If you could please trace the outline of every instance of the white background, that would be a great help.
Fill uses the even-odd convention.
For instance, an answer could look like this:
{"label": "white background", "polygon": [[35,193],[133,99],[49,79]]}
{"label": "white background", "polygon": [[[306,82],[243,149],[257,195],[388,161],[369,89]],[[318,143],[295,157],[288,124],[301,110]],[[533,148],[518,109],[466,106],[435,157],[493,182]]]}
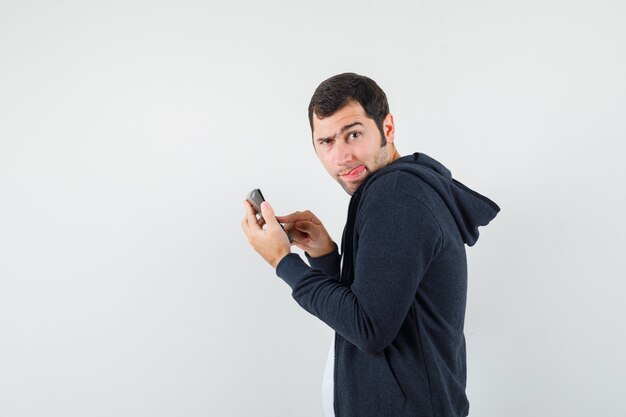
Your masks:
{"label": "white background", "polygon": [[311,146],[306,109],[315,87],[327,77],[349,70],[372,77],[386,91],[397,126],[397,145],[402,155],[421,151],[445,163],[457,179],[495,200],[503,210],[468,252],[470,276],[466,330],[468,349],[468,391],[473,416],[496,417],[621,415],[623,410],[626,339],[626,286],[624,282],[626,145],[626,4],[622,1],[316,1],[213,2],[207,1],[0,1],[0,415],[4,417],[47,416],[322,416],[320,386],[331,330],[292,301],[289,288],[249,246],[242,231],[243,196],[259,186],[280,214],[311,208],[339,241],[349,198],[324,171]]}

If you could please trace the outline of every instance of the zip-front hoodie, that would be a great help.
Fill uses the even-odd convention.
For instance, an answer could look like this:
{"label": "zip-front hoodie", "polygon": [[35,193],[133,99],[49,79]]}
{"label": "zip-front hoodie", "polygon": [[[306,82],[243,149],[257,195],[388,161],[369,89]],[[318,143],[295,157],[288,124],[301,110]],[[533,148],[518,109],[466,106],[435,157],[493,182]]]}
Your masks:
{"label": "zip-front hoodie", "polygon": [[487,225],[500,210],[495,203],[453,179],[449,170],[426,154],[416,153],[397,160],[370,176],[352,195],[343,235],[341,257],[337,251],[319,258],[308,258],[311,268],[296,253],[285,256],[277,266],[277,273],[292,289],[292,296],[303,308],[335,329],[334,406],[336,417],[453,417],[464,417],[470,412],[466,393],[466,356],[463,330],[467,288],[467,270],[465,244],[472,246],[479,237],[478,227]]}

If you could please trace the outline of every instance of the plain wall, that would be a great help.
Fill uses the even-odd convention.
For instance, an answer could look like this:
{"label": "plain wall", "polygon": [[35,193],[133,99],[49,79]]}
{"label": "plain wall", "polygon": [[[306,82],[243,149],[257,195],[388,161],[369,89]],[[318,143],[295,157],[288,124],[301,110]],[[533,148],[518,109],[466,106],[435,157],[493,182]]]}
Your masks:
{"label": "plain wall", "polygon": [[468,251],[470,280],[466,326],[470,416],[497,417],[619,415],[623,410],[626,339],[626,284],[624,279],[626,146],[626,7],[624,1],[320,1],[210,2],[202,1],[0,1],[0,416],[143,416],[322,416],[321,380],[332,331],[294,303],[288,287],[250,247],[241,229],[244,194],[259,186],[280,214],[309,208],[320,217],[339,242],[350,197],[327,175],[312,150],[306,109],[315,87],[329,76],[349,70],[372,77],[386,91],[395,120],[399,153],[424,152],[446,164],[457,179],[495,200],[503,210]]}

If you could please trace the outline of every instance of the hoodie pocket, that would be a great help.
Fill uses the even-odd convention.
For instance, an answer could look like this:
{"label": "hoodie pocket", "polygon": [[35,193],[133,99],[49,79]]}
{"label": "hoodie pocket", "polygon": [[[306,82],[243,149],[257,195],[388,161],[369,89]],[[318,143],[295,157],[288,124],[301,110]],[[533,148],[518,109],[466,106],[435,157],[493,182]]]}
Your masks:
{"label": "hoodie pocket", "polygon": [[403,405],[406,400],[406,395],[397,377],[390,360],[387,350],[385,349],[383,353],[384,363],[385,361],[385,367],[387,371],[388,375],[399,395],[403,399]]}

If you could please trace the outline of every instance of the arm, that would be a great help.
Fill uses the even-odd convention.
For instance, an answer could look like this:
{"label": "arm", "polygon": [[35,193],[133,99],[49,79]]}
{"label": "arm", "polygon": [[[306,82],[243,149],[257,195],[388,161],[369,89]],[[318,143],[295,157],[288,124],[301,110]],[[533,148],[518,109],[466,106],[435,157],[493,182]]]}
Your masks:
{"label": "arm", "polygon": [[331,253],[318,257],[314,257],[310,256],[306,251],[305,254],[312,268],[320,270],[324,274],[329,276],[336,280],[339,280],[340,272],[340,267],[341,257],[338,251],[337,245],[333,242],[334,249]]}
{"label": "arm", "polygon": [[277,221],[284,223],[285,229],[289,232],[292,237],[292,244],[303,250],[312,268],[318,269],[327,275],[329,275],[339,280],[341,256],[339,254],[337,245],[332,240],[321,221],[309,210],[304,211],[298,211],[285,216],[276,216]]}
{"label": "arm", "polygon": [[354,281],[350,287],[339,283],[320,270],[311,268],[296,254],[286,255],[277,266],[277,273],[292,289],[292,296],[306,310],[319,318],[360,349],[368,353],[379,352],[391,343],[399,330],[414,299],[420,281],[440,247],[442,239],[440,228],[427,206],[412,197],[403,194],[393,193],[390,199],[373,199],[363,204],[356,229],[358,236]]}

